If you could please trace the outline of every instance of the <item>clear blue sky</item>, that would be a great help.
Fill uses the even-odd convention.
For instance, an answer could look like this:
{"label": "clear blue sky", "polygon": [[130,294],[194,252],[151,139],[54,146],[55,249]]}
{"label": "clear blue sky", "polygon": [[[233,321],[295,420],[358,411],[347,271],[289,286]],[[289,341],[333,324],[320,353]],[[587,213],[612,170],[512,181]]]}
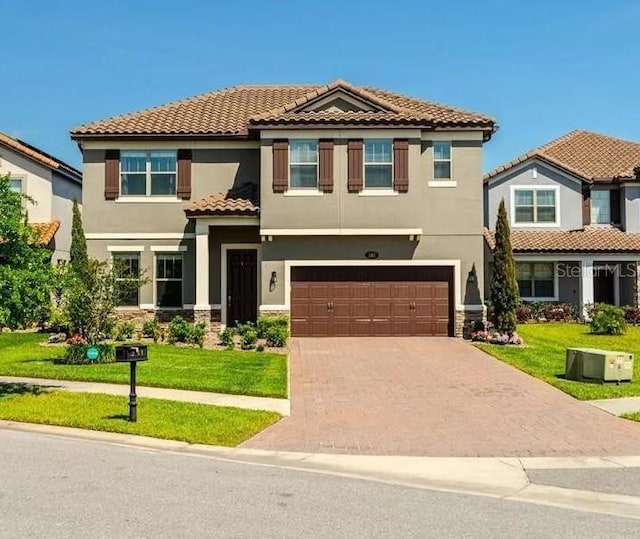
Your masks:
{"label": "clear blue sky", "polygon": [[640,21],[640,3],[636,0],[543,0],[532,2],[485,0],[432,1],[332,0],[309,2],[282,0],[163,0],[60,1],[26,0],[18,2],[2,1],[2,31],[0,35],[0,131],[22,138],[79,167],[80,154],[68,135],[69,129],[78,124],[163,103],[238,83],[327,82],[339,77],[360,84],[376,86],[493,115],[501,127],[485,150],[485,170],[570,130],[582,128],[640,141],[640,45],[637,31]]}

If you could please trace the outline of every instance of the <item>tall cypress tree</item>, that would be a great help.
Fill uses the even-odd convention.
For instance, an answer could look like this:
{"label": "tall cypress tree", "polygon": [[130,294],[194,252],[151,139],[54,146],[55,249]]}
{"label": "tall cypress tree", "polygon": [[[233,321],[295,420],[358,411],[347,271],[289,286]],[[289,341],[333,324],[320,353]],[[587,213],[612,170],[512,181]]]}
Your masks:
{"label": "tall cypress tree", "polygon": [[511,334],[516,331],[516,310],[519,300],[519,294],[516,276],[516,272],[510,236],[510,231],[504,199],[502,199],[499,207],[495,230],[495,245],[490,286],[491,299],[494,309],[496,331]]}
{"label": "tall cypress tree", "polygon": [[88,275],[89,260],[88,256],[86,240],[83,228],[82,219],[77,200],[74,199],[73,205],[72,238],[70,250],[70,262],[73,272],[79,277],[85,279]]}

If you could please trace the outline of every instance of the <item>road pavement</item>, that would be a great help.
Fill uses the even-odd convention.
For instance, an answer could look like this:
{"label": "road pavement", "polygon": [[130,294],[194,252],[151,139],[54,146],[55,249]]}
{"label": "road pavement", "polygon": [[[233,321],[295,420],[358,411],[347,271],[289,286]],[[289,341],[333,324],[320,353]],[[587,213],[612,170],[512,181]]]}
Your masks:
{"label": "road pavement", "polygon": [[0,537],[44,536],[51,537],[369,537],[581,537],[631,537],[640,534],[640,520],[503,500],[495,498],[438,492],[405,486],[251,464],[227,462],[195,455],[108,444],[95,441],[61,437],[33,432],[0,429]]}

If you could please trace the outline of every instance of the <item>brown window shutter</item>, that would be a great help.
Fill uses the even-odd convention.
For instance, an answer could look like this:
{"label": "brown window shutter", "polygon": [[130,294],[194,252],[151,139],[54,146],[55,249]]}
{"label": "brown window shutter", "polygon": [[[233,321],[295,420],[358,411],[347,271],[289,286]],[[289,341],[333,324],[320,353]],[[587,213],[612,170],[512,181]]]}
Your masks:
{"label": "brown window shutter", "polygon": [[119,150],[106,150],[105,157],[105,200],[115,200],[119,195],[120,191]]}
{"label": "brown window shutter", "polygon": [[394,142],[393,152],[394,150],[394,191],[405,193],[408,192],[409,183],[408,166],[408,140],[395,139]]}
{"label": "brown window shutter", "polygon": [[590,189],[590,185],[583,185],[582,190],[583,199],[582,212],[582,218],[583,226],[589,225],[591,222],[591,208]]}
{"label": "brown window shutter", "polygon": [[282,193],[286,191],[288,187],[288,141],[284,140],[277,140],[273,142],[273,193]]}
{"label": "brown window shutter", "polygon": [[184,200],[189,200],[191,197],[192,188],[191,186],[192,182],[191,177],[192,151],[189,149],[180,149],[177,154],[177,172],[178,176],[177,181],[177,197]]}
{"label": "brown window shutter", "polygon": [[330,193],[333,191],[333,170],[334,166],[333,157],[333,148],[334,144],[332,140],[319,140],[319,191]]}
{"label": "brown window shutter", "polygon": [[612,189],[610,192],[610,214],[611,222],[615,224],[620,224],[621,220],[620,196],[620,191],[617,189]]}
{"label": "brown window shutter", "polygon": [[363,140],[350,140],[348,143],[348,192],[360,192],[363,188]]}

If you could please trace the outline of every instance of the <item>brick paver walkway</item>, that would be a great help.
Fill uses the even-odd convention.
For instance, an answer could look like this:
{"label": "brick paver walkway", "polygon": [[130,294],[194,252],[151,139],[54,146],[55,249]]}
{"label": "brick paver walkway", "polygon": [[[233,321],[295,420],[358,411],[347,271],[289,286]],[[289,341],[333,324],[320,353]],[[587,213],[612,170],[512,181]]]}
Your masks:
{"label": "brick paver walkway", "polygon": [[572,398],[546,384],[494,359],[461,340],[441,338],[308,338],[291,340],[291,416],[246,442],[243,447],[298,451],[390,455],[461,456],[529,456],[640,455],[640,424],[617,418],[606,412]]}

